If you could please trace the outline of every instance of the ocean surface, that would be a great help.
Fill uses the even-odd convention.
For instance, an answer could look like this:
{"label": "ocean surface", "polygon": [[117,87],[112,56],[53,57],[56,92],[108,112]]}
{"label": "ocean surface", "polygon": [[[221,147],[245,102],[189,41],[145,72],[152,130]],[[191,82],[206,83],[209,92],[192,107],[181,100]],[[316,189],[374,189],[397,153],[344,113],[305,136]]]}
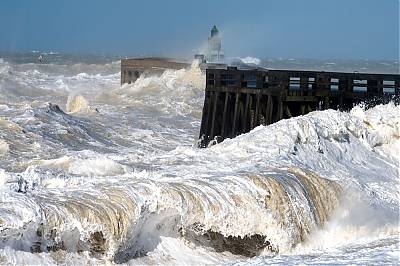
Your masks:
{"label": "ocean surface", "polygon": [[[259,126],[250,132],[207,148],[198,148],[197,144],[204,98],[205,76],[194,62],[190,69],[167,70],[160,76],[142,75],[135,83],[120,85],[120,60],[125,55],[61,54],[53,52],[43,53],[43,60],[38,62],[39,52],[0,54],[0,265],[129,265],[180,264],[203,265],[399,265],[399,213],[400,107],[391,103],[367,109],[361,104],[348,112],[329,110],[314,112],[266,126]],[[282,59],[254,58],[233,59],[273,69],[293,69],[377,73],[399,73],[399,61]]]}

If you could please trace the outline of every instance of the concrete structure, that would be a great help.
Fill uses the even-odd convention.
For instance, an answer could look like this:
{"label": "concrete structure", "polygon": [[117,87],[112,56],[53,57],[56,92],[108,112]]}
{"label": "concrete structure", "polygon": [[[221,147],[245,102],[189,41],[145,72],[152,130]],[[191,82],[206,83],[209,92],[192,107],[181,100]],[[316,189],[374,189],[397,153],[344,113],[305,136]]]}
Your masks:
{"label": "concrete structure", "polygon": [[208,43],[207,60],[208,63],[223,63],[224,61],[225,55],[223,50],[221,50],[221,37],[219,37],[219,32],[215,25],[214,26],[211,31],[211,35],[208,39]]}
{"label": "concrete structure", "polygon": [[248,132],[258,125],[268,125],[283,119],[305,114],[315,110],[333,109],[348,110],[358,103],[363,102],[370,106],[391,101],[396,104],[400,104],[400,75],[390,74],[370,74],[308,71],[268,70],[259,68],[253,69],[239,69],[235,67],[227,67],[227,69],[206,69],[206,87],[201,126],[199,137],[199,146],[203,147],[220,142],[227,138],[232,138],[240,134]]}
{"label": "concrete structure", "polygon": [[144,73],[151,75],[156,74],[161,74],[167,69],[176,69],[189,68],[191,64],[184,62],[180,62],[176,60],[167,58],[158,58],[155,57],[151,58],[124,59],[121,60],[121,85],[125,83],[130,84],[134,82]]}
{"label": "concrete structure", "polygon": [[200,54],[195,54],[195,60],[198,62],[201,69],[204,73],[208,69],[227,69],[227,65],[224,62],[225,58],[225,54],[223,50],[221,50],[221,38],[218,30],[215,25],[211,31],[211,35],[208,39],[207,53],[206,55]]}

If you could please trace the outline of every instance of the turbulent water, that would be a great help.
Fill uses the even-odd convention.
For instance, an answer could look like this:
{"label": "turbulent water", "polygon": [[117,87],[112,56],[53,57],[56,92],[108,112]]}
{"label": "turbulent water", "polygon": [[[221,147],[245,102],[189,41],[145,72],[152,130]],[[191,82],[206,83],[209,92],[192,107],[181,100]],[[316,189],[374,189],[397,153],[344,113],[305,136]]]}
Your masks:
{"label": "turbulent water", "polygon": [[[195,63],[190,69],[168,70],[159,76],[142,76],[133,84],[120,85],[120,56],[45,53],[41,63],[37,60],[39,52],[0,54],[0,264],[34,265],[203,264],[252,265],[279,264],[397,264],[399,260],[399,190],[400,108],[391,103],[367,109],[359,105],[347,113],[332,110],[318,111],[265,126],[259,126],[250,132],[205,149],[197,148],[197,141],[204,98],[205,76]],[[256,63],[269,68],[398,73],[398,61],[295,60],[246,58],[247,63]]]}

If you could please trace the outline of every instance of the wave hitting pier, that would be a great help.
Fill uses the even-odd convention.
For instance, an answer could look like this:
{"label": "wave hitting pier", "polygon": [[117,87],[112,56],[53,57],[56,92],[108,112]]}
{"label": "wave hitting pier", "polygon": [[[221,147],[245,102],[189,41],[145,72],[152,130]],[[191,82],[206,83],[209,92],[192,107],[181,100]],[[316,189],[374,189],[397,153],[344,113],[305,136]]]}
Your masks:
{"label": "wave hitting pier", "polygon": [[240,69],[236,67],[227,67],[227,69],[206,69],[206,89],[199,140],[199,147],[206,147],[220,142],[227,138],[233,138],[243,133],[248,132],[258,125],[268,125],[283,119],[306,114],[316,110],[335,109],[345,111],[349,110],[357,104],[363,102],[369,107],[383,103],[393,102],[399,104],[400,88],[400,75],[394,74],[364,74],[356,72],[352,73],[284,70],[268,70],[260,68],[254,69]]}

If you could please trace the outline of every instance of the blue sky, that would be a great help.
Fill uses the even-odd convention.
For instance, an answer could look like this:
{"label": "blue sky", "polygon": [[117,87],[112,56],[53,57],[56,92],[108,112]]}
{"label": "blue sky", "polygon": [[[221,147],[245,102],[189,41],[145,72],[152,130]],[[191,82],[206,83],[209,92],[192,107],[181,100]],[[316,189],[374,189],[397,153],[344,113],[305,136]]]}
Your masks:
{"label": "blue sky", "polygon": [[111,53],[135,55],[146,55],[191,57],[205,46],[207,39],[214,24],[219,28],[222,39],[222,46],[227,57],[315,58],[328,59],[399,59],[399,0],[209,0],[67,0],[63,1],[51,0],[0,0],[0,51],[32,51],[68,53]]}

